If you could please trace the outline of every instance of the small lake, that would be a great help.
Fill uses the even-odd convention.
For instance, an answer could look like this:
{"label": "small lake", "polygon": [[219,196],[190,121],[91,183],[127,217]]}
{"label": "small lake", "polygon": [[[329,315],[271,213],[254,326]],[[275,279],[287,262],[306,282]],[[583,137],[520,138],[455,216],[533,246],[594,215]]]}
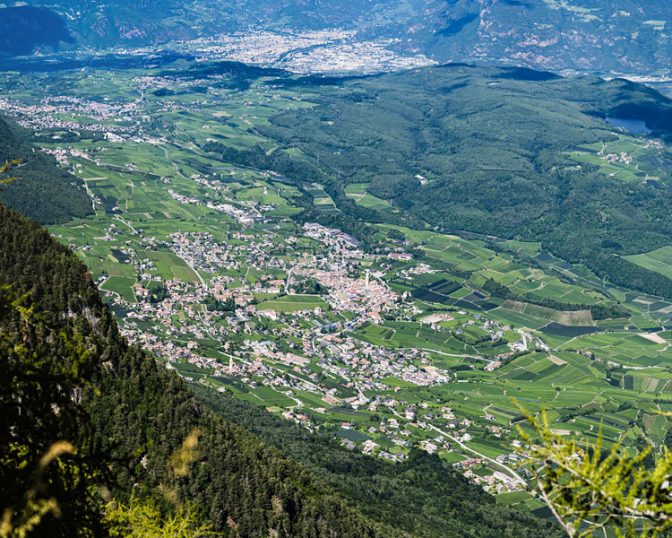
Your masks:
{"label": "small lake", "polygon": [[625,129],[632,134],[639,135],[646,135],[652,132],[643,120],[623,118],[613,117],[606,117],[605,120],[611,126]]}

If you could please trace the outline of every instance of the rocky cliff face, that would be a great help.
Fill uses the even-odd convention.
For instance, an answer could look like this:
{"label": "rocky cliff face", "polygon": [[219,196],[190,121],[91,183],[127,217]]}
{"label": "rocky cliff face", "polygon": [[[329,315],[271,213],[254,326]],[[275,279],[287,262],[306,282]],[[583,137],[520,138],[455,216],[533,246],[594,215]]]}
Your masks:
{"label": "rocky cliff face", "polygon": [[570,69],[603,71],[650,72],[668,66],[672,50],[670,27],[672,23],[672,6],[667,2],[626,0],[483,0],[477,2],[462,0],[443,0],[428,3],[428,8],[415,21],[413,39],[421,49],[438,59],[458,58],[469,59],[491,59],[555,70]]}

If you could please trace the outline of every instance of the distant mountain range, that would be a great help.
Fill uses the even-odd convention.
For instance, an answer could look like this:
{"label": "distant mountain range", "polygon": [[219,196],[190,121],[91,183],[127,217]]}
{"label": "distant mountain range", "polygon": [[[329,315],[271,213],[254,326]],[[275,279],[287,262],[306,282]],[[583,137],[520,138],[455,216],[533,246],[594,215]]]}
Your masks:
{"label": "distant mountain range", "polygon": [[19,24],[3,24],[5,38],[0,41],[0,50],[12,54],[21,53],[26,47],[42,49],[69,40],[67,31],[43,32],[41,40],[33,36],[48,12],[59,17],[79,46],[98,48],[150,45],[260,27],[277,30],[342,28],[357,31],[357,39],[393,38],[399,51],[422,53],[439,62],[466,60],[505,62],[554,70],[565,69],[649,74],[669,68],[672,52],[671,30],[672,8],[668,0],[469,0],[392,0],[381,2],[366,0],[167,0],[142,0],[135,2],[124,0],[51,0],[47,3],[31,0],[30,4],[47,8],[51,11],[12,7],[12,16],[21,18]]}
{"label": "distant mountain range", "polygon": [[463,58],[474,59],[496,59],[553,70],[572,69],[600,71],[649,72],[669,67],[672,50],[670,27],[672,23],[672,6],[668,0],[438,0],[427,3],[427,9],[418,13],[413,21],[415,31],[407,37],[417,43],[420,49],[439,60]]}
{"label": "distant mountain range", "polygon": [[22,55],[29,54],[36,49],[45,48],[53,48],[62,43],[73,43],[74,41],[67,28],[65,20],[58,14],[51,10],[41,7],[21,6],[1,9],[0,26],[0,52],[11,55]]}

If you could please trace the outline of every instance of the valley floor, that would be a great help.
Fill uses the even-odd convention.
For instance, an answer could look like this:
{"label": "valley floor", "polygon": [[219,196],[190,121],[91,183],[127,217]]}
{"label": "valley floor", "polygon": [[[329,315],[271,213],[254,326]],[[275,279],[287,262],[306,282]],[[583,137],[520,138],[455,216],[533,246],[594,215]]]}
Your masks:
{"label": "valley floor", "polygon": [[[254,129],[282,110],[312,107],[318,96],[309,88],[277,89],[269,76],[241,82],[240,75],[187,76],[173,65],[121,71],[103,68],[22,74],[12,87],[10,74],[0,74],[1,110],[37,131],[39,145],[85,182],[95,215],[50,228],[53,234],[83,258],[114,310],[127,337],[151,351],[188,381],[233,394],[314,431],[330,432],[349,448],[393,460],[404,460],[413,446],[440,455],[504,502],[539,509],[543,503],[524,492],[527,471],[520,468],[516,425],[523,422],[516,400],[532,412],[547,406],[556,432],[593,438],[600,432],[608,443],[663,445],[671,420],[656,412],[672,410],[672,335],[670,302],[604,284],[585,268],[566,264],[529,242],[468,240],[454,235],[383,224],[372,225],[381,248],[369,253],[355,238],[337,228],[293,218],[304,210],[307,190],[314,209],[331,215],[340,211],[319,181],[300,187],[272,171],[236,166],[201,150],[208,141],[219,141],[243,150],[259,145],[269,153],[281,151]],[[655,153],[659,147],[636,147],[626,138],[609,146],[579,148],[571,156],[579,162],[592,161],[615,171],[627,165],[624,152]],[[348,185],[347,196],[363,207],[385,207],[387,202],[368,193],[366,182]],[[595,319],[590,307],[609,304],[618,298],[627,313],[618,319]],[[671,253],[656,251],[634,257],[635,263],[666,270]],[[489,280],[506,286],[518,295],[506,300],[487,291]],[[541,305],[548,299],[581,306],[565,313]]]}

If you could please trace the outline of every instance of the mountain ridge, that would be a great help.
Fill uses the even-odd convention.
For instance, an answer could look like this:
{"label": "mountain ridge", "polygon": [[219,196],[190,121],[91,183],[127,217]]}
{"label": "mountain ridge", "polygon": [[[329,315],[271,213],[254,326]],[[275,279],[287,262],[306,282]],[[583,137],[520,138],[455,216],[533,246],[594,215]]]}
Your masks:
{"label": "mountain ridge", "polygon": [[[615,72],[651,75],[669,68],[671,57],[670,17],[669,6],[662,0],[652,0],[643,5],[635,0],[616,2],[609,0],[582,0],[581,4],[564,0],[398,0],[383,3],[313,0],[309,2],[266,0],[259,2],[243,0],[225,4],[215,0],[207,0],[203,3],[148,0],[135,4],[122,0],[110,0],[96,4],[75,0],[63,0],[45,6],[62,16],[81,47],[103,48],[144,46],[253,30],[260,28],[282,32],[289,30],[303,31],[341,28],[356,32],[355,41],[390,39],[395,43],[391,46],[402,53],[422,53],[439,62],[468,60],[490,63],[511,63],[558,71],[569,70],[610,73]],[[33,6],[45,5],[39,0],[30,0]]]}

